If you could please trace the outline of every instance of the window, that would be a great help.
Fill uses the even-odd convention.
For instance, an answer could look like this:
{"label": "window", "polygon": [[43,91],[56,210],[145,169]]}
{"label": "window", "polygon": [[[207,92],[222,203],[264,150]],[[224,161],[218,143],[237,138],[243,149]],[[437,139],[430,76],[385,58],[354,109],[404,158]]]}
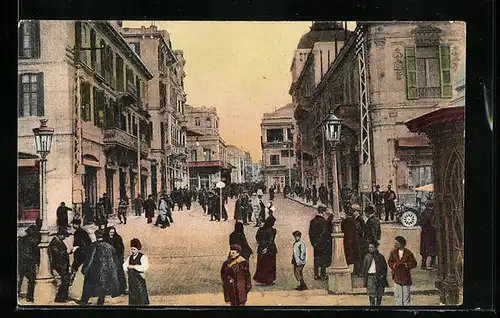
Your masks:
{"label": "window", "polygon": [[292,130],[291,128],[287,128],[287,141],[292,142],[293,142],[293,135]]}
{"label": "window", "polygon": [[206,149],[202,150],[204,151],[204,160],[207,161],[211,161],[211,153],[212,155],[211,149]]}
{"label": "window", "polygon": [[165,123],[161,123],[160,128],[161,147],[161,149],[165,149],[165,142],[166,144],[165,135]]}
{"label": "window", "polygon": [[38,116],[44,116],[44,99],[43,94],[44,90],[43,79],[43,73],[28,73],[24,74],[19,74],[19,117]]}
{"label": "window", "polygon": [[448,45],[434,45],[432,46],[408,46],[405,48],[407,97],[408,99],[429,98],[451,98],[452,94],[450,64],[450,49]]}
{"label": "window", "polygon": [[100,75],[104,77],[105,76],[106,62],[106,45],[104,40],[101,40],[100,43],[100,59],[97,60],[97,70]]}
{"label": "window", "polygon": [[197,117],[195,119],[195,126],[200,126],[201,124],[200,119],[201,118]]}
{"label": "window", "polygon": [[94,70],[96,70],[97,51],[96,48],[96,34],[94,30],[91,30],[90,34],[90,38],[91,56],[91,68]]}
{"label": "window", "polygon": [[294,156],[294,150],[292,149],[288,150],[282,150],[281,152],[281,156],[284,157],[289,157],[289,153],[291,158],[292,157]]}
{"label": "window", "polygon": [[166,94],[166,85],[164,83],[160,82],[159,85],[160,103],[160,108],[166,107],[166,99],[167,101]]}
{"label": "window", "polygon": [[280,165],[280,156],[278,155],[270,155],[270,165]]}
{"label": "window", "polygon": [[136,76],[135,80],[136,94],[137,98],[141,99],[141,81],[139,77],[140,76]]}
{"label": "window", "polygon": [[284,142],[283,129],[267,129],[266,132],[267,142],[269,143]]}
{"label": "window", "polygon": [[80,90],[81,102],[81,115],[83,120],[86,121],[90,121],[91,119],[91,88],[90,84],[85,82],[81,82]]}
{"label": "window", "polygon": [[211,118],[207,117],[206,120],[206,128],[212,128],[212,123]]}
{"label": "window", "polygon": [[133,43],[129,43],[129,47],[140,57],[140,44],[139,42],[135,42]]}
{"label": "window", "polygon": [[124,90],[124,63],[122,58],[117,54],[116,55],[116,86],[118,91],[123,92]]}
{"label": "window", "polygon": [[127,126],[126,121],[127,123],[127,118],[126,114],[122,111],[121,113],[120,111],[120,126],[119,128],[124,131],[126,131]]}
{"label": "window", "polygon": [[408,173],[408,186],[411,187],[415,188],[426,185],[432,183],[432,167],[430,166],[409,166]]}
{"label": "window", "polygon": [[105,105],[106,101],[105,100],[105,96],[104,91],[102,91],[94,87],[93,91],[94,113],[94,125],[98,127],[103,128],[105,123],[105,115],[104,117]]}
{"label": "window", "polygon": [[133,136],[137,136],[137,123],[138,119],[134,116],[131,116],[132,130],[132,134]]}
{"label": "window", "polygon": [[191,162],[196,162],[197,160],[197,151],[198,150],[195,149],[191,150],[190,157]]}
{"label": "window", "polygon": [[40,58],[40,28],[39,21],[24,21],[20,23],[19,30],[19,58]]}

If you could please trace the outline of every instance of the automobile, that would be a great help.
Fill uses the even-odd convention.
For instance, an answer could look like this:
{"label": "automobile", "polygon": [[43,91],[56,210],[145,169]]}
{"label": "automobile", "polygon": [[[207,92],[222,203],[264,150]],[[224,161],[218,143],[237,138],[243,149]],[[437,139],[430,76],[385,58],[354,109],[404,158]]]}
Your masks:
{"label": "automobile", "polygon": [[404,199],[398,196],[398,211],[396,215],[397,220],[405,227],[411,227],[416,226],[419,222],[422,213],[425,209],[426,202],[433,197],[434,188],[433,184],[428,184],[423,186],[422,186],[415,189],[413,194],[409,195],[406,195]]}

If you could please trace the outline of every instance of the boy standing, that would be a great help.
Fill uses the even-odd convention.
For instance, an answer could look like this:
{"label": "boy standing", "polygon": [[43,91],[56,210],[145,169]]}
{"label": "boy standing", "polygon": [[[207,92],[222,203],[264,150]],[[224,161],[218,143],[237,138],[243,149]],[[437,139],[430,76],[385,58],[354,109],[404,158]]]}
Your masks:
{"label": "boy standing", "polygon": [[293,250],[292,263],[294,267],[294,274],[295,278],[299,281],[300,285],[294,289],[300,291],[308,289],[304,281],[303,274],[303,269],[305,265],[306,261],[306,247],[305,243],[301,240],[301,231],[294,231],[292,234],[295,241],[293,246]]}

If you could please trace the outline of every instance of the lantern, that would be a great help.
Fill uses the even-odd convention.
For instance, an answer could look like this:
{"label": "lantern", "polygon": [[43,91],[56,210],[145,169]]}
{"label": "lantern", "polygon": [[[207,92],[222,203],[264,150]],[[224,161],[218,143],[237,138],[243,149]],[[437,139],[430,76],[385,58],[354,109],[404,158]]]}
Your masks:
{"label": "lantern", "polygon": [[324,121],[325,129],[325,137],[328,142],[336,142],[340,141],[341,125],[341,119],[340,119],[334,115],[333,111],[331,110],[328,116],[329,117],[326,117]]}
{"label": "lantern", "polygon": [[47,126],[47,119],[41,119],[40,122],[41,122],[40,127],[32,129],[35,135],[36,150],[40,155],[43,159],[49,154],[51,149],[51,145],[54,129]]}

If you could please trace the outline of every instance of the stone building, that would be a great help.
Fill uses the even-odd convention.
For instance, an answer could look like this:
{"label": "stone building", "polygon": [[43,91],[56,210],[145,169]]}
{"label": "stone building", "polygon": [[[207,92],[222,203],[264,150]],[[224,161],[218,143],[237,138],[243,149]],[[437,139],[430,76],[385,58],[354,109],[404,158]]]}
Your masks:
{"label": "stone building", "polygon": [[41,117],[48,119],[48,125],[55,129],[51,152],[47,158],[47,192],[48,226],[55,226],[57,206],[63,201],[73,209],[73,214],[81,215],[82,202],[88,199],[92,208],[103,193],[108,193],[115,209],[120,197],[134,198],[139,192],[145,195],[151,191],[149,179],[151,169],[149,158],[151,136],[147,97],[148,91],[147,84],[153,75],[112,25],[105,21],[41,21],[27,20],[20,23],[18,73],[19,77],[18,152],[19,180],[18,215],[20,220],[32,220],[40,215],[38,162],[32,129],[39,126]]}
{"label": "stone building", "polygon": [[271,185],[275,185],[281,189],[286,185],[295,185],[295,182],[299,181],[296,176],[296,171],[295,144],[294,131],[295,119],[293,118],[294,104],[290,103],[282,107],[271,113],[264,113],[260,124],[261,128],[262,169],[263,176],[266,187],[270,187]]}
{"label": "stone building", "polygon": [[231,170],[228,162],[226,144],[219,134],[219,118],[215,107],[194,107],[186,104],[185,108],[188,131],[187,134],[187,147],[189,152],[188,167],[190,178],[190,187],[194,189],[209,188],[213,188],[216,182],[221,180],[226,183],[229,183],[231,179]]}
{"label": "stone building", "polygon": [[184,106],[186,99],[186,95],[184,91],[184,61],[182,51],[173,50],[169,33],[165,30],[159,30],[155,26],[136,28],[119,28],[122,34],[131,47],[151,71],[154,76],[148,85],[148,106],[151,116],[151,128],[153,132],[151,144],[152,171],[151,186],[153,194],[164,190],[169,192],[175,187],[183,187],[187,185],[187,168],[186,121],[184,113]]}
{"label": "stone building", "polygon": [[250,152],[246,151],[248,152],[245,152],[244,167],[245,167],[244,174],[244,182],[247,183],[252,182],[253,178],[253,161]]}
{"label": "stone building", "polygon": [[231,175],[231,183],[235,183],[239,184],[245,182],[245,167],[247,166],[246,157],[246,152],[233,145],[227,145],[227,155],[228,163],[232,166]]}
{"label": "stone building", "polygon": [[[304,92],[297,89],[291,90],[296,104],[295,114],[303,141],[298,144],[308,156],[304,156],[304,166],[312,166],[318,178],[327,184],[331,182],[330,146],[325,141],[321,123],[331,109],[343,121],[341,142],[337,148],[339,185],[353,188],[357,194],[363,197],[363,203],[370,202],[370,194],[375,184],[379,184],[384,190],[389,183],[397,193],[400,202],[415,200],[413,188],[432,183],[432,154],[428,138],[410,132],[403,122],[430,111],[447,105],[457,94],[452,88],[460,58],[465,55],[465,25],[460,22],[382,22],[358,23],[354,32],[350,35],[319,83],[308,81],[309,89]],[[306,176],[312,172],[305,169]]]}

